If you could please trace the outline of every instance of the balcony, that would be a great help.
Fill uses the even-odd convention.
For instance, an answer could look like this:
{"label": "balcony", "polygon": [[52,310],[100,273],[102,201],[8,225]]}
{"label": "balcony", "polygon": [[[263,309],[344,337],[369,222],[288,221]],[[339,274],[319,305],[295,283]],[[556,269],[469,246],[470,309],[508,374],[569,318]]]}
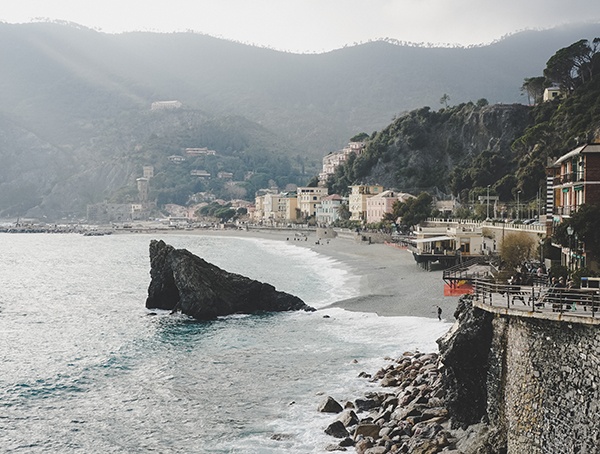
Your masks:
{"label": "balcony", "polygon": [[567,205],[565,206],[560,206],[554,207],[554,214],[562,216],[569,216],[577,212],[580,206],[576,205]]}
{"label": "balcony", "polygon": [[556,186],[562,185],[575,182],[579,182],[584,181],[584,176],[583,172],[577,172],[573,173],[569,173],[554,177],[553,181],[553,185]]}

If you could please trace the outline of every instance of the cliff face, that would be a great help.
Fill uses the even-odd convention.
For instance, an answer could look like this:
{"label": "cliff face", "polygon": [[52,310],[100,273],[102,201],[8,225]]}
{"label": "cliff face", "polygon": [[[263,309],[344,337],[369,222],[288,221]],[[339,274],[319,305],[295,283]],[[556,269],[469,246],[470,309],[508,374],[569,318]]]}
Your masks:
{"label": "cliff face", "polygon": [[340,190],[347,182],[363,181],[367,183],[377,183],[404,190],[437,187],[445,192],[457,194],[462,190],[490,185],[502,196],[511,191],[500,181],[504,176],[515,172],[518,166],[517,157],[511,148],[512,144],[532,122],[529,107],[521,105],[486,105],[482,102],[478,105],[468,103],[435,111],[427,107],[410,112],[398,118],[390,125],[372,137],[363,155],[347,163],[337,174],[333,184],[334,190]]}
{"label": "cliff face", "polygon": [[150,245],[151,277],[146,307],[178,311],[201,320],[209,320],[220,316],[238,313],[252,313],[264,311],[287,311],[296,310],[315,311],[298,297],[277,290],[272,286],[237,274],[229,273],[211,264],[183,249],[176,249],[162,241],[152,240]]}
{"label": "cliff face", "polygon": [[462,298],[454,315],[457,320],[455,326],[448,334],[437,340],[440,352],[440,358],[443,365],[443,382],[446,389],[446,405],[455,426],[466,426],[480,422],[487,415],[487,375],[489,366],[488,361],[492,337],[492,314],[473,308],[468,298]]}

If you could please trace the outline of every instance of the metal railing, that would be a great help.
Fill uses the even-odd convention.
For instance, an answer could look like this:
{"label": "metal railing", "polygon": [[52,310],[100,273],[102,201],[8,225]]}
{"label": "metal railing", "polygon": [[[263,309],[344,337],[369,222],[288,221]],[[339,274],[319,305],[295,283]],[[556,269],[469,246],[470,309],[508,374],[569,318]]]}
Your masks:
{"label": "metal railing", "polygon": [[596,289],[574,289],[554,287],[543,285],[523,285],[501,284],[480,280],[474,280],[474,298],[485,305],[528,311],[568,313],[581,316],[594,317],[596,312],[600,309],[600,291]]}

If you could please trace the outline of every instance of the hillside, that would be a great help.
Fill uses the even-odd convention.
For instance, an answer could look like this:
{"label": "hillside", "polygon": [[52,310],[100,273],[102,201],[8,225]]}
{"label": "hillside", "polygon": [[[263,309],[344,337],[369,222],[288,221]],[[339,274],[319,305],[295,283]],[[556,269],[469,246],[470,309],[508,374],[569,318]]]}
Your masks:
{"label": "hillside", "polygon": [[[3,163],[0,182],[0,215],[70,216],[83,214],[87,203],[119,197],[133,184],[143,164],[161,165],[161,159],[188,146],[205,146],[215,149],[222,157],[233,156],[213,164],[213,168],[238,173],[253,172],[260,177],[246,188],[246,196],[252,198],[253,187],[269,180],[305,183],[319,169],[321,157],[345,144],[356,132],[382,129],[393,117],[426,104],[435,108],[443,94],[448,94],[452,105],[486,97],[491,103],[511,104],[523,99],[519,90],[524,78],[541,72],[548,58],[556,49],[584,36],[592,36],[597,26],[582,26],[516,34],[488,46],[469,48],[430,48],[373,42],[321,54],[302,55],[273,51],[191,33],[129,33],[109,35],[73,25],[39,23],[18,25],[0,24],[0,57],[4,65],[0,75],[0,158]],[[192,181],[177,182],[174,176],[153,194],[164,200],[189,190]],[[174,99],[181,101],[184,109],[176,115],[150,115],[151,102]]]}
{"label": "hillside", "polygon": [[346,193],[349,184],[366,183],[378,183],[408,192],[437,191],[458,196],[465,202],[485,193],[489,185],[492,195],[499,195],[501,201],[513,201],[519,191],[523,200],[534,199],[545,187],[545,169],[549,160],[555,160],[579,144],[600,139],[600,53],[596,53],[593,60],[594,73],[590,80],[578,83],[572,92],[551,102],[541,102],[531,107],[518,104],[508,105],[488,105],[483,99],[476,103],[466,103],[433,111],[427,107],[411,111],[401,116],[384,129],[372,135],[363,154],[348,161],[338,169],[329,184],[333,192]]}

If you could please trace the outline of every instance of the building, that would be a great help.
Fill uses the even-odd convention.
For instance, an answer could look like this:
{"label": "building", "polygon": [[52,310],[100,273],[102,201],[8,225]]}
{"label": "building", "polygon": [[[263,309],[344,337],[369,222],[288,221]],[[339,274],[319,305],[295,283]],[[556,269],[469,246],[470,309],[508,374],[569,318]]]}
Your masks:
{"label": "building", "polygon": [[386,214],[393,212],[393,206],[397,201],[404,202],[411,198],[415,198],[411,194],[395,192],[391,190],[387,190],[366,199],[366,223],[374,223],[381,222]]}
{"label": "building", "polygon": [[[547,212],[552,212],[552,221],[554,225],[560,224],[563,220],[568,219],[584,204],[600,204],[600,143],[593,143],[580,146],[560,157],[548,170],[548,183],[552,188],[552,207],[548,207]],[[563,265],[573,268],[578,268],[586,266],[588,254],[585,249],[585,245],[580,249],[578,239],[574,235],[573,240],[573,247],[567,248],[561,248]]]}
{"label": "building", "polygon": [[177,164],[185,161],[185,157],[178,155],[172,155],[168,157],[168,159],[169,161]]}
{"label": "building", "polygon": [[551,101],[560,97],[562,92],[560,88],[556,86],[552,86],[545,89],[543,95],[543,100],[544,102]]}
{"label": "building", "polygon": [[185,150],[185,154],[189,156],[213,156],[217,154],[215,150],[210,150],[206,147],[201,147],[203,148],[186,148]]}
{"label": "building", "polygon": [[151,105],[151,111],[168,110],[173,110],[178,109],[182,107],[182,103],[180,101],[174,100],[172,101],[161,101],[153,102]]}
{"label": "building", "polygon": [[379,185],[353,185],[355,186],[350,186],[351,192],[349,196],[349,208],[351,215],[350,220],[357,221],[366,221],[367,203],[368,199],[383,192],[383,186]]}
{"label": "building", "polygon": [[149,185],[149,181],[148,178],[143,178],[143,177],[137,179],[138,198],[141,203],[144,204],[148,202]]}
{"label": "building", "polygon": [[254,206],[253,217],[254,222],[271,225],[284,224],[297,221],[298,217],[297,201],[297,197],[296,193],[278,193],[270,191],[256,197]]}
{"label": "building", "polygon": [[150,179],[154,177],[154,167],[149,165],[145,166],[143,166],[143,177],[147,179]]}
{"label": "building", "polygon": [[320,205],[322,198],[328,196],[328,189],[325,187],[297,187],[298,208],[304,217],[312,217],[316,216],[317,206]]}
{"label": "building", "polygon": [[201,169],[195,169],[190,172],[190,175],[195,176],[199,178],[210,178],[211,174],[205,170]]}
{"label": "building", "polygon": [[344,200],[341,196],[337,194],[333,194],[322,198],[319,206],[317,206],[316,215],[316,221],[318,225],[330,225],[340,219],[339,210],[340,206],[343,204]]}
{"label": "building", "polygon": [[362,142],[350,142],[347,146],[340,151],[330,153],[323,158],[323,162],[322,171],[319,175],[319,186],[325,186],[330,175],[334,174],[337,167],[346,162],[351,154],[360,155],[365,148],[365,144]]}
{"label": "building", "polygon": [[222,179],[229,179],[229,180],[233,179],[234,175],[232,172],[219,171],[217,174],[217,178]]}

